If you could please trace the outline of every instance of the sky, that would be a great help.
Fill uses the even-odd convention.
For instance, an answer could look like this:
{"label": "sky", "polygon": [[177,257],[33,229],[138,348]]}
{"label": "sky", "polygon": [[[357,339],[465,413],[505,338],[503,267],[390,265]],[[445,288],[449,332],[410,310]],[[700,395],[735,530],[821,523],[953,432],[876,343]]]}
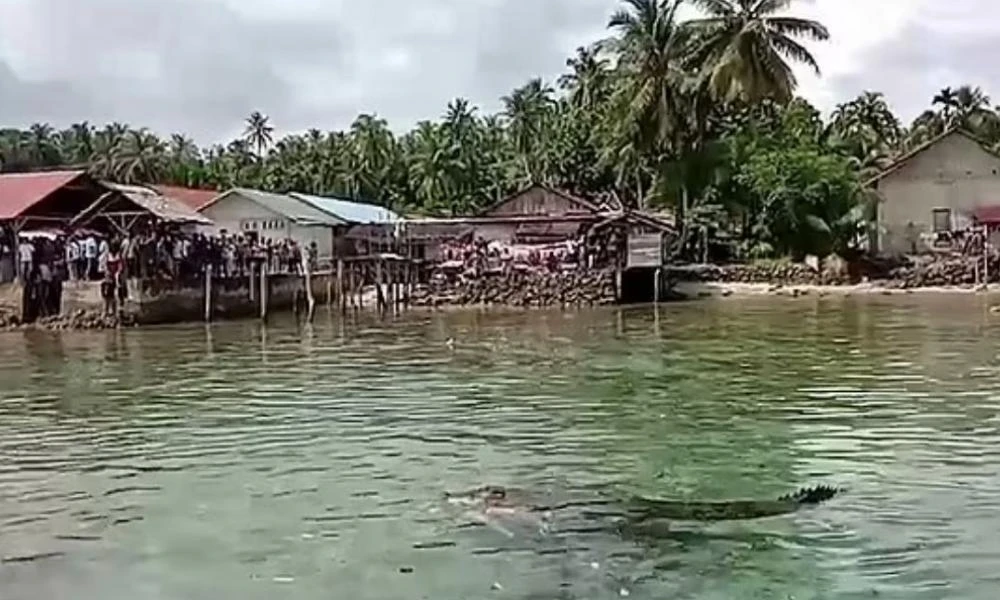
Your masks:
{"label": "sky", "polygon": [[[359,112],[379,114],[397,131],[442,114],[449,99],[465,96],[484,111],[496,110],[501,96],[534,76],[554,81],[575,49],[606,35],[607,18],[620,3],[613,0],[0,0],[0,127],[45,122],[61,127],[84,120],[97,124],[116,121],[147,127],[161,134],[182,132],[205,144],[227,140],[242,133],[246,116],[256,109],[269,116],[278,133],[345,128]],[[809,44],[821,67],[821,77],[799,68],[800,93],[826,111],[866,90],[883,91],[894,108],[907,122],[925,109],[938,89],[965,83],[981,86],[1000,103],[1000,64],[991,51],[1000,31],[1000,3],[995,0],[796,0],[790,11],[825,23],[832,33],[830,42]]]}

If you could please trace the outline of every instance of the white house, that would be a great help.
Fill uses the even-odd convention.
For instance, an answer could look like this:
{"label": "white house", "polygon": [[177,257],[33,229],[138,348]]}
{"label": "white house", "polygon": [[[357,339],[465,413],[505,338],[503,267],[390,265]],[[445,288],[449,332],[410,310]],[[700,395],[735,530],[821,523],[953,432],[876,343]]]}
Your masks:
{"label": "white house", "polygon": [[272,193],[242,188],[235,188],[219,195],[197,211],[213,221],[213,233],[236,233],[260,239],[292,239],[304,247],[316,241],[319,258],[332,256],[337,228],[344,226],[344,221],[290,195]]}
{"label": "white house", "polygon": [[995,228],[999,223],[996,219],[1000,202],[1000,156],[984,147],[984,143],[962,129],[952,128],[899,158],[867,184],[879,194],[877,219],[879,228],[876,249],[882,252],[897,253],[921,252],[927,249],[927,236],[959,229],[976,222]]}

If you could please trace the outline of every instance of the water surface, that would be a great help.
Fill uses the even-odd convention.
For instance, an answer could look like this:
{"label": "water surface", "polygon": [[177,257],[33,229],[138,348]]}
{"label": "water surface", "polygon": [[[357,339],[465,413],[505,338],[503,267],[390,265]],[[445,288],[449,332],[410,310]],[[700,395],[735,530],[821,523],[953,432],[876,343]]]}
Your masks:
{"label": "water surface", "polygon": [[[652,598],[992,599],[996,596],[1000,492],[998,316],[991,316],[982,297],[725,300],[616,311],[409,314],[387,324],[370,317],[342,319],[321,315],[312,327],[279,320],[265,329],[253,322],[100,333],[15,333],[0,335],[0,597],[5,599],[293,599]],[[547,534],[480,527],[443,506],[440,494],[485,482],[515,485],[566,497],[639,492],[677,498],[772,497],[806,484],[827,483],[848,487],[848,493],[818,508],[760,521],[702,525],[683,522],[641,537],[581,528]]]}

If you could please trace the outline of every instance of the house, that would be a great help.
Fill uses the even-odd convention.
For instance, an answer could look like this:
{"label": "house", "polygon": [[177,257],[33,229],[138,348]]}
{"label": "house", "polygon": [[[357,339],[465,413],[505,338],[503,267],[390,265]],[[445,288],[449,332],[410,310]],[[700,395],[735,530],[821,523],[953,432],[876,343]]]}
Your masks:
{"label": "house", "polygon": [[75,216],[69,225],[79,227],[101,220],[110,225],[113,231],[124,234],[133,230],[137,227],[157,222],[170,224],[183,229],[193,230],[198,227],[212,226],[212,221],[179,201],[164,195],[152,187],[137,185],[127,185],[110,182],[100,182],[106,189],[117,193],[104,195]]}
{"label": "house", "polygon": [[987,149],[981,141],[963,129],[953,128],[900,157],[881,173],[866,183],[878,193],[877,225],[873,247],[879,252],[894,253],[915,253],[927,250],[934,234],[962,229],[989,214],[998,215],[1000,205],[1000,157]]}
{"label": "house", "polygon": [[32,226],[66,226],[75,216],[101,198],[113,193],[82,170],[0,174],[0,222],[7,222],[11,228],[18,230]]}
{"label": "house", "polygon": [[318,254],[321,259],[330,257],[333,252],[336,229],[346,225],[345,221],[291,195],[266,192],[242,188],[234,188],[223,193],[199,209],[199,213],[208,218],[214,223],[212,229],[214,233],[238,233],[246,236],[267,239],[292,239],[304,247],[316,241]]}
{"label": "house", "polygon": [[189,188],[179,186],[163,185],[153,185],[152,187],[162,195],[185,204],[191,209],[196,211],[216,198],[220,193],[220,191]]}
{"label": "house", "polygon": [[[653,216],[625,210],[615,198],[599,200],[585,198],[541,184],[533,184],[496,203],[472,217],[407,220],[404,225],[405,235],[421,245],[420,256],[437,261],[449,243],[465,241],[476,238],[506,246],[524,246],[543,247],[588,239],[596,227],[604,232],[616,229],[623,240],[632,234],[649,236],[645,242],[647,246],[652,244],[658,248],[662,240],[673,239],[673,225]],[[650,254],[650,249],[636,252]],[[670,235],[661,235],[668,230]]]}
{"label": "house", "polygon": [[343,221],[346,225],[336,229],[335,256],[348,256],[397,250],[397,224],[401,221],[401,217],[389,209],[376,205],[333,197],[327,197],[291,192],[289,195]]}

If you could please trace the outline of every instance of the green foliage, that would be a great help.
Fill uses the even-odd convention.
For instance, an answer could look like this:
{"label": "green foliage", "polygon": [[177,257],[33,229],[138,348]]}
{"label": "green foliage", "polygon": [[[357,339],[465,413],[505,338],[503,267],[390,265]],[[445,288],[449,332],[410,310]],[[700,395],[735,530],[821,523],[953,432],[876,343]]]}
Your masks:
{"label": "green foliage", "polygon": [[219,190],[235,186],[353,197],[426,216],[474,213],[528,183],[546,183],[582,195],[613,195],[629,206],[674,211],[682,228],[682,242],[696,231],[722,232],[738,241],[749,258],[843,251],[855,242],[871,203],[861,184],[896,156],[956,125],[969,128],[992,144],[1000,143],[1000,120],[983,91],[968,86],[942,89],[927,112],[905,129],[880,94],[868,92],[838,107],[828,124],[808,102],[795,98],[791,61],[819,68],[800,40],[824,40],[828,34],[821,24],[784,15],[788,0],[687,0],[704,12],[699,19],[684,21],[678,15],[683,0],[625,0],[609,20],[609,38],[577,50],[555,88],[537,78],[505,95],[500,113],[486,116],[462,97],[451,101],[439,119],[421,122],[401,135],[376,115],[362,114],[344,131],[311,130],[278,138],[270,118],[259,111],[249,115],[241,138],[201,149],[182,133],[166,138],[116,122],[98,128],[84,121],[59,132],[43,123],[25,130],[0,129],[0,160],[5,171],[64,166],[86,167],[100,177],[127,183],[163,183]]}

